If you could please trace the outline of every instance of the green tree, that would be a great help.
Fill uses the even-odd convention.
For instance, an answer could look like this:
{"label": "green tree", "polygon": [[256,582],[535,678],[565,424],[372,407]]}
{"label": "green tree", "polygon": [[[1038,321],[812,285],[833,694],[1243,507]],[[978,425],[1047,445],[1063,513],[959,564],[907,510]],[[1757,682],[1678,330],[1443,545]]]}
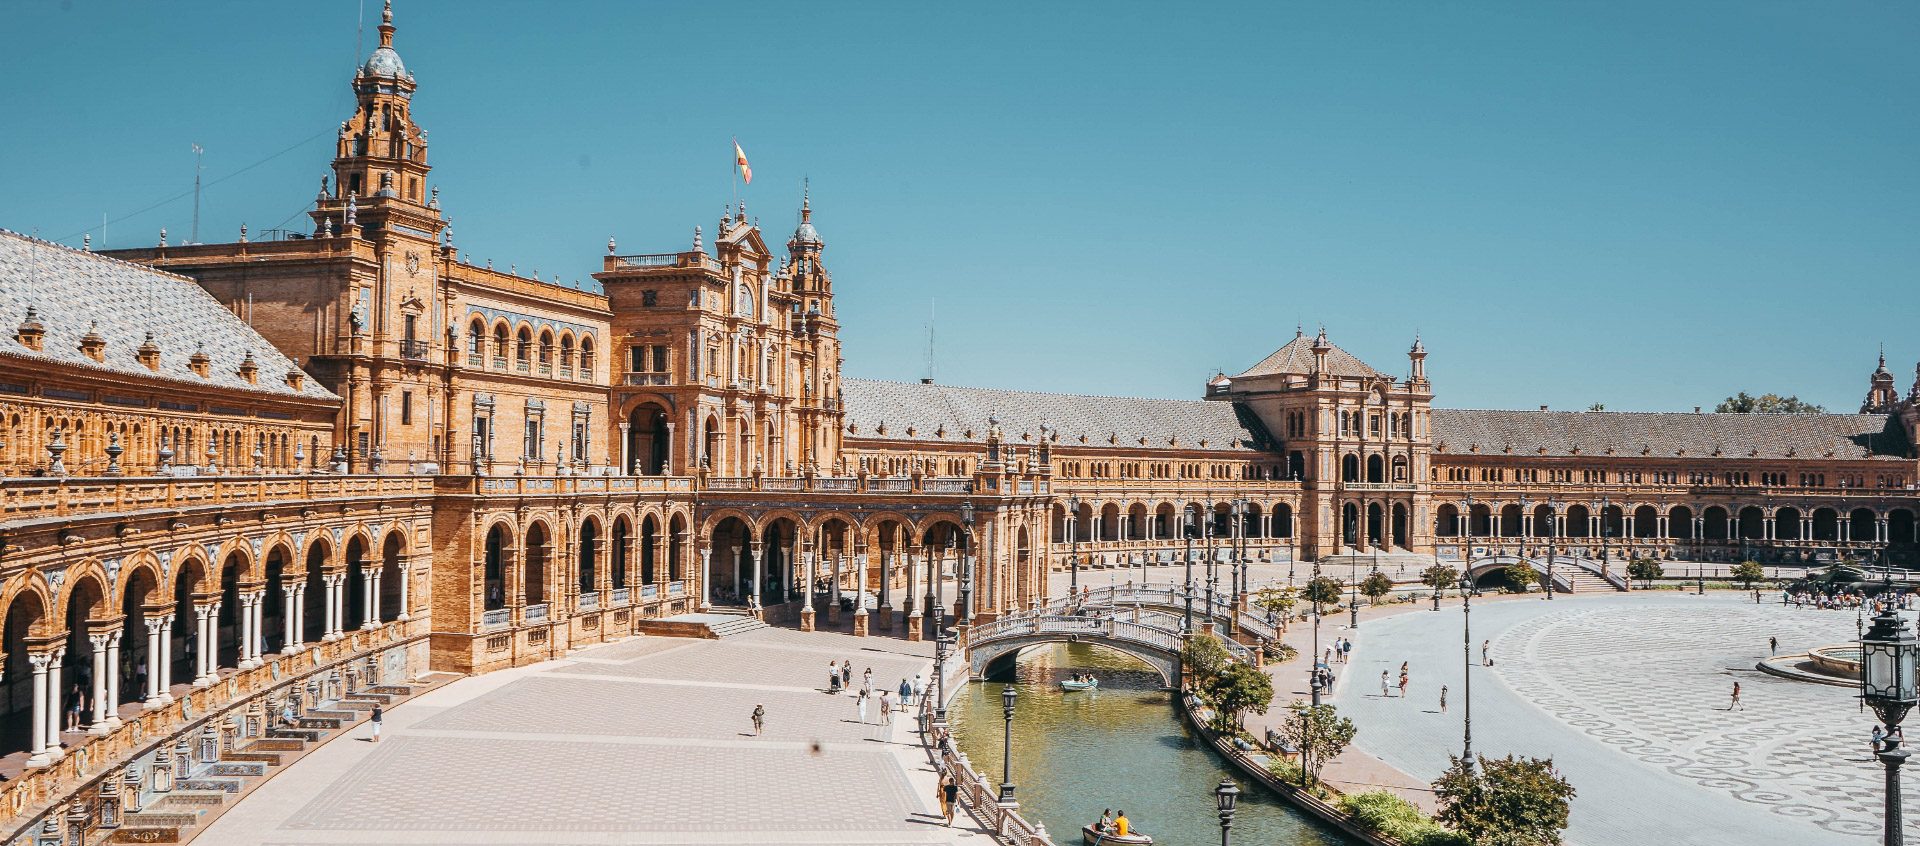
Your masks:
{"label": "green tree", "polygon": [[1765,575],[1762,566],[1756,562],[1749,559],[1738,563],[1732,568],[1731,573],[1732,578],[1743,582],[1747,589],[1752,589],[1753,583],[1764,579]]}
{"label": "green tree", "polygon": [[1503,573],[1506,579],[1516,590],[1524,592],[1529,586],[1537,583],[1543,578],[1542,574],[1526,563],[1518,563],[1504,568]]}
{"label": "green tree", "polygon": [[1359,592],[1369,598],[1371,604],[1379,604],[1381,598],[1391,593],[1393,586],[1393,580],[1385,574],[1380,572],[1373,572],[1360,583]]}
{"label": "green tree", "polygon": [[1182,650],[1182,666],[1192,674],[1197,687],[1204,689],[1206,685],[1231,659],[1225,648],[1216,637],[1202,633],[1195,633],[1188,638]]}
{"label": "green tree", "polygon": [[1313,706],[1297,701],[1288,707],[1294,714],[1281,722],[1274,730],[1286,744],[1297,750],[1300,756],[1303,787],[1318,781],[1320,771],[1326,762],[1339,754],[1352,740],[1357,730],[1350,719],[1339,716],[1334,705],[1326,704]]}
{"label": "green tree", "polygon": [[1562,843],[1561,832],[1567,825],[1574,789],[1555,769],[1551,759],[1515,758],[1491,759],[1479,756],[1477,770],[1469,770],[1465,759],[1454,757],[1451,765],[1433,785],[1441,807],[1436,819],[1466,837],[1477,846],[1557,846]]}
{"label": "green tree", "polygon": [[1203,687],[1202,695],[1215,709],[1214,730],[1226,734],[1237,734],[1244,731],[1242,720],[1247,711],[1263,714],[1267,712],[1274,693],[1271,678],[1264,672],[1244,662],[1231,661],[1217,671]]}
{"label": "green tree", "polygon": [[1299,601],[1298,592],[1295,588],[1289,586],[1263,588],[1255,594],[1254,605],[1271,610],[1284,620]]}
{"label": "green tree", "polygon": [[1628,573],[1630,577],[1642,581],[1647,587],[1651,587],[1651,582],[1661,577],[1664,571],[1662,566],[1654,559],[1639,557],[1631,561],[1628,566]]}
{"label": "green tree", "polygon": [[1715,413],[1824,413],[1824,407],[1802,401],[1795,395],[1782,396],[1770,393],[1755,397],[1743,391],[1727,398],[1715,407]]}
{"label": "green tree", "polygon": [[1316,612],[1320,611],[1320,606],[1331,604],[1337,604],[1340,600],[1342,592],[1341,584],[1335,579],[1325,576],[1316,576],[1307,583],[1304,593],[1305,599],[1314,604]]}
{"label": "green tree", "polygon": [[1434,564],[1421,573],[1421,583],[1432,588],[1437,592],[1456,585],[1460,574],[1458,570],[1453,567],[1443,564]]}

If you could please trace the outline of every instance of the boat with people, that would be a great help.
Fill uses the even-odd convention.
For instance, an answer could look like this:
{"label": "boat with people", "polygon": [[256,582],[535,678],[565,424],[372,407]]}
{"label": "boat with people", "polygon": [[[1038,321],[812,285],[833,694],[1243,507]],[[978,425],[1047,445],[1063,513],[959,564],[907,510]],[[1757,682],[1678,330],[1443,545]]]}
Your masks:
{"label": "boat with people", "polygon": [[1150,846],[1155,841],[1148,835],[1136,832],[1122,835],[1109,830],[1104,830],[1097,824],[1088,824],[1083,827],[1083,846]]}
{"label": "boat with people", "polygon": [[1064,691],[1072,691],[1093,690],[1098,688],[1098,680],[1090,674],[1074,674],[1071,679],[1061,681],[1060,685]]}

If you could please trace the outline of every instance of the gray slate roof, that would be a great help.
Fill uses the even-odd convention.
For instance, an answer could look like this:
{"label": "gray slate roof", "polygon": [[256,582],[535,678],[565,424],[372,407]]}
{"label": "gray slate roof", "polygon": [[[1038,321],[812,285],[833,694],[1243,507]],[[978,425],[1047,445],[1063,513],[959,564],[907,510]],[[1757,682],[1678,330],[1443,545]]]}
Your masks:
{"label": "gray slate roof", "polygon": [[1677,457],[1698,458],[1735,458],[1778,459],[1791,456],[1804,459],[1824,458],[1830,449],[1836,458],[1903,458],[1909,448],[1902,430],[1888,415],[1808,414],[1726,414],[1464,410],[1435,408],[1432,412],[1432,435],[1436,447],[1444,445],[1446,454],[1467,454],[1477,444],[1479,454],[1503,454],[1510,444],[1514,455],[1540,455],[1555,456],[1586,455],[1604,456],[1609,446],[1621,456]]}
{"label": "gray slate roof", "polygon": [[[1203,438],[1210,450],[1250,450],[1260,431],[1252,416],[1225,402],[1084,396],[854,379],[844,379],[842,387],[851,434],[858,438],[942,440],[934,434],[944,425],[944,440],[979,443],[985,441],[990,415],[998,418],[1007,442],[1020,443],[1022,434],[1032,434],[1031,443],[1037,443],[1043,424],[1057,429],[1060,446],[1080,446],[1083,434],[1087,446],[1142,448],[1139,438],[1146,437],[1145,448],[1198,449]],[[888,428],[884,435],[877,431],[882,422]],[[906,435],[910,425],[917,433]]]}
{"label": "gray slate roof", "polygon": [[[1314,340],[1297,334],[1296,338],[1234,378],[1252,377],[1278,374],[1307,375],[1312,373],[1314,359],[1313,348]],[[1369,378],[1386,376],[1337,346],[1331,344],[1327,356],[1326,372],[1330,377]]]}
{"label": "gray slate roof", "polygon": [[[285,374],[298,368],[264,338],[219,303],[191,279],[141,265],[69,248],[0,229],[0,355],[55,362],[146,379],[157,379],[276,395],[338,400],[335,395],[308,377],[299,392],[286,385]],[[15,332],[32,305],[45,329],[43,349],[37,352],[20,343]],[[150,370],[134,357],[150,331],[161,352],[159,370]],[[95,362],[81,351],[78,344],[91,328],[105,339],[104,362]],[[188,368],[188,358],[201,346],[211,358],[208,377],[201,377]],[[258,384],[250,384],[236,373],[243,358],[250,350],[258,367]]]}

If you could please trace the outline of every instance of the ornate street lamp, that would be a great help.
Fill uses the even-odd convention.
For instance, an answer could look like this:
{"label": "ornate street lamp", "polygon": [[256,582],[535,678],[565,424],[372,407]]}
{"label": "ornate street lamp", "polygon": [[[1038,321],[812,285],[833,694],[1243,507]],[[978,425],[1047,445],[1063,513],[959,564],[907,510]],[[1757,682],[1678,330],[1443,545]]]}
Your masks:
{"label": "ornate street lamp", "polygon": [[[1902,745],[1899,725],[1920,696],[1916,689],[1916,661],[1920,654],[1920,646],[1904,617],[1893,608],[1891,601],[1885,601],[1872,626],[1861,638],[1862,681],[1861,698],[1879,717],[1886,729],[1882,750],[1877,755],[1886,770],[1883,844],[1897,846],[1903,843],[1901,797],[1899,770],[1909,755]],[[1882,595],[1890,594],[1890,578]]]}
{"label": "ornate street lamp", "polygon": [[1067,504],[1069,510],[1067,520],[1069,530],[1071,546],[1070,559],[1070,587],[1069,598],[1077,601],[1079,591],[1077,574],[1078,570],[1078,554],[1079,530],[1078,521],[1081,502],[1077,496],[1069,497]]}
{"label": "ornate street lamp", "polygon": [[944,692],[944,680],[946,675],[944,666],[953,649],[954,641],[948,634],[941,632],[936,635],[936,697],[935,722],[945,724],[947,717]]}
{"label": "ornate street lamp", "polygon": [[1217,582],[1217,564],[1212,544],[1212,532],[1215,514],[1213,504],[1208,502],[1205,512],[1205,516],[1201,523],[1203,546],[1207,568],[1207,595],[1206,612],[1211,621],[1215,613]]}
{"label": "ornate street lamp", "polygon": [[1546,599],[1551,601],[1554,597],[1553,570],[1556,551],[1556,522],[1559,516],[1561,504],[1557,499],[1550,499],[1548,504],[1549,508],[1547,531],[1548,543],[1546,577],[1544,583],[1546,591]]}
{"label": "ornate street lamp", "polygon": [[1237,498],[1232,502],[1235,518],[1235,536],[1233,545],[1235,549],[1233,567],[1233,585],[1229,623],[1229,634],[1234,633],[1242,592],[1246,561],[1245,543],[1247,534],[1245,524],[1249,503],[1246,498]]}
{"label": "ornate street lamp", "polygon": [[1185,547],[1185,576],[1183,633],[1191,633],[1193,629],[1193,596],[1195,588],[1193,572],[1192,541],[1196,529],[1193,514],[1194,504],[1190,502],[1183,512],[1185,526],[1182,533]]}
{"label": "ornate street lamp", "polygon": [[[1321,615],[1319,601],[1309,599],[1313,612],[1313,652],[1310,658],[1310,688],[1312,705],[1317,706],[1321,704],[1321,695],[1322,689],[1320,667],[1321,654],[1319,637]],[[1311,591],[1313,581],[1320,577],[1320,569],[1317,561],[1308,587]]]}
{"label": "ornate street lamp", "polygon": [[1240,791],[1231,779],[1223,779],[1216,788],[1215,793],[1221,829],[1221,846],[1230,846],[1230,831],[1235,810],[1236,801]]}
{"label": "ornate street lamp", "polygon": [[1003,688],[1002,694],[1004,723],[1003,754],[1003,776],[998,801],[1003,807],[1015,804],[1015,786],[1011,781],[1010,771],[1011,763],[1011,726],[1015,712],[1017,693],[1015,683],[1009,682]]}
{"label": "ornate street lamp", "polygon": [[[970,499],[962,502],[961,509],[964,545],[960,590],[960,599],[957,610],[960,618],[957,622],[960,627],[970,627],[973,614],[972,595],[975,558],[974,554],[973,531],[975,523],[975,509]],[[861,588],[862,599],[864,596],[865,584],[863,578]]]}
{"label": "ornate street lamp", "polygon": [[1469,574],[1463,570],[1460,576],[1458,586],[1463,602],[1463,696],[1464,712],[1463,735],[1463,758],[1465,770],[1470,774],[1475,766],[1471,743],[1471,677],[1474,666],[1472,650],[1470,620],[1471,598],[1476,588]]}

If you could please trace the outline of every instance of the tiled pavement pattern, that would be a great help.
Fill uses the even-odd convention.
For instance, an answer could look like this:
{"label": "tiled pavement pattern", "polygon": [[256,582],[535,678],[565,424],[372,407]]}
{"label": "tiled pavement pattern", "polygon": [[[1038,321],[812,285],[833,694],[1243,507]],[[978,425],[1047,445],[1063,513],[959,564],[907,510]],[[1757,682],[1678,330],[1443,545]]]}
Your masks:
{"label": "tiled pavement pattern", "polygon": [[[1480,639],[1491,639],[1495,667],[1474,669],[1474,750],[1483,755],[1551,755],[1578,792],[1567,840],[1578,846],[1739,843],[1868,844],[1878,835],[1881,770],[1865,748],[1872,716],[1861,713],[1850,689],[1782,680],[1753,670],[1774,635],[1785,653],[1855,639],[1855,615],[1849,612],[1796,610],[1732,594],[1706,596],[1635,594],[1487,603],[1473,610],[1473,655],[1477,661]],[[1413,612],[1364,623],[1356,638],[1355,661],[1339,684],[1335,702],[1361,727],[1357,742],[1367,751],[1424,780],[1437,775],[1460,744],[1462,636],[1457,605],[1439,613]],[[1409,661],[1413,684],[1406,700],[1378,696],[1379,671],[1396,674],[1401,661]],[[1908,793],[1909,837],[1920,830],[1920,804]],[[1744,710],[1726,711],[1734,681],[1741,683]],[[1449,686],[1449,712],[1443,716],[1436,707],[1439,684]]]}
{"label": "tiled pavement pattern", "polygon": [[[322,748],[236,805],[203,834],[200,842],[280,846],[452,846],[631,844],[698,846],[717,844],[850,844],[884,846],[989,842],[976,831],[932,825],[934,779],[904,717],[890,730],[857,724],[853,699],[819,692],[827,657],[851,659],[857,671],[872,664],[879,680],[930,671],[931,644],[768,629],[719,642],[641,637],[577,652],[568,659],[462,680],[388,713],[387,739],[377,746],[349,738]],[[769,718],[765,737],[747,735],[753,704],[765,704]]]}

